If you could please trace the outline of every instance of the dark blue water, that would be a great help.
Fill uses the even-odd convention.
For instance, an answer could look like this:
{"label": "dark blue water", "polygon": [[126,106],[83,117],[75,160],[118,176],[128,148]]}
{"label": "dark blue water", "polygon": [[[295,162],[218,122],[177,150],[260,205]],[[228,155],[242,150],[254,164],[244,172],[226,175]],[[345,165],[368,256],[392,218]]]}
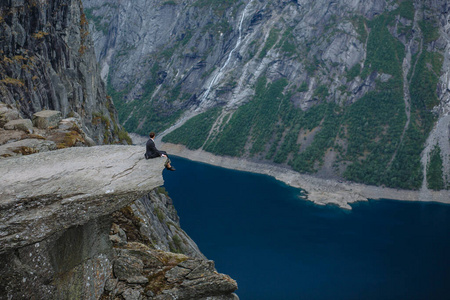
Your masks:
{"label": "dark blue water", "polygon": [[389,200],[364,202],[354,205],[352,212],[333,207],[324,207],[299,199],[300,190],[289,187],[267,176],[224,169],[173,157],[172,161],[177,171],[164,173],[165,186],[173,200],[181,220],[181,226],[196,242],[205,255],[216,262],[216,267],[219,272],[228,274],[238,282],[239,288],[237,293],[242,300],[293,299],[450,299],[450,206],[430,203],[415,203]]}

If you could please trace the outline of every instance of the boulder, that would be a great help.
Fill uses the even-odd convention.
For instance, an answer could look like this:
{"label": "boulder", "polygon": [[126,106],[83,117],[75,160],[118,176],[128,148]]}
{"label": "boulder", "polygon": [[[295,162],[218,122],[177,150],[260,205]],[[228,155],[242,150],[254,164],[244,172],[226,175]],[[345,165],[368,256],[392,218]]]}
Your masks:
{"label": "boulder", "polygon": [[0,145],[2,145],[16,141],[21,140],[27,137],[28,134],[22,131],[16,130],[6,130],[2,128],[0,128]]}
{"label": "boulder", "polygon": [[[184,255],[152,249],[140,243],[133,242],[128,244],[123,248],[115,248],[117,256],[113,263],[114,274],[120,286],[118,294],[122,293],[129,288],[145,287],[146,293],[152,297],[156,295],[154,299],[224,299],[239,299],[233,293],[237,288],[237,283],[227,275],[219,274],[214,266],[214,262],[209,260],[191,258]],[[108,292],[113,291],[112,284],[108,284]],[[117,292],[113,292],[110,296],[114,296]]]}
{"label": "boulder", "polygon": [[236,299],[233,293],[237,288],[237,283],[227,275],[217,273],[213,261],[207,261],[199,259],[188,259],[165,273],[165,278],[169,284],[172,284],[172,288],[162,291],[162,294],[157,299],[164,299],[164,295],[169,295],[173,296],[173,299],[201,299],[211,297],[219,297],[210,299]]}
{"label": "boulder", "polygon": [[142,260],[130,255],[122,254],[115,260],[114,265],[114,274],[117,279],[124,281],[128,281],[129,278],[141,276],[144,266]]}
{"label": "boulder", "polygon": [[9,130],[21,130],[27,133],[33,133],[33,125],[30,119],[18,119],[16,120],[12,120],[8,122],[4,125],[4,129]]}
{"label": "boulder", "polygon": [[140,296],[143,291],[141,290],[143,289],[137,289],[129,288],[122,293],[122,298],[123,296],[124,300],[138,300],[142,299]]}
{"label": "boulder", "polygon": [[33,115],[33,122],[34,126],[41,129],[45,129],[58,126],[58,125],[62,118],[62,115],[60,111],[52,110],[44,110],[39,112],[38,112]]}
{"label": "boulder", "polygon": [[20,118],[19,112],[10,106],[3,103],[0,103],[0,128],[4,126],[7,123],[12,120],[15,120]]}

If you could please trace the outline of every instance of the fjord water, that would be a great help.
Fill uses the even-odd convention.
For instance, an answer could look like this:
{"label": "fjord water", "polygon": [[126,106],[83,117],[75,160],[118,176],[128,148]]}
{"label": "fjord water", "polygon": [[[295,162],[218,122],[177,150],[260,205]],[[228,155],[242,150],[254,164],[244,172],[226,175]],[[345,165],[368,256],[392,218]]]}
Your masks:
{"label": "fjord water", "polygon": [[173,165],[177,168],[176,172],[164,171],[165,186],[174,202],[181,220],[181,226],[193,239],[208,258],[214,260],[218,271],[229,275],[238,282],[239,288],[236,292],[242,300],[288,299],[450,299],[450,206],[431,203],[417,203],[387,200],[363,202],[353,205],[353,211],[348,211],[329,206],[321,207],[299,198],[301,191],[283,184],[268,176],[230,170],[173,157]]}

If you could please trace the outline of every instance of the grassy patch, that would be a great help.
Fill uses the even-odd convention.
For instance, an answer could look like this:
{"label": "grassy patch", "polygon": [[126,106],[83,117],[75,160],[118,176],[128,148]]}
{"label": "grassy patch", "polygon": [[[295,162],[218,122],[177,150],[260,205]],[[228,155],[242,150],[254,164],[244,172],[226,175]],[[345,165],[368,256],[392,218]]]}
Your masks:
{"label": "grassy patch", "polygon": [[428,188],[435,190],[441,190],[445,188],[443,177],[443,161],[441,155],[441,150],[439,146],[435,144],[435,146],[430,154],[430,160],[427,166],[427,178]]}
{"label": "grassy patch", "polygon": [[265,43],[263,48],[260,53],[259,56],[260,59],[264,58],[267,54],[268,51],[275,45],[278,40],[279,35],[280,31],[274,28],[272,28],[269,33],[269,35]]}
{"label": "grassy patch", "polygon": [[184,125],[168,134],[164,136],[163,141],[173,143],[180,144],[184,144],[187,148],[192,150],[200,148],[205,142],[207,138],[212,126],[217,118],[222,108],[217,107],[194,117],[187,121]]}
{"label": "grassy patch", "polygon": [[224,14],[226,10],[230,8],[235,4],[241,2],[240,0],[196,0],[192,5],[196,7],[204,8],[208,8],[211,7],[213,11],[216,15],[221,16]]}

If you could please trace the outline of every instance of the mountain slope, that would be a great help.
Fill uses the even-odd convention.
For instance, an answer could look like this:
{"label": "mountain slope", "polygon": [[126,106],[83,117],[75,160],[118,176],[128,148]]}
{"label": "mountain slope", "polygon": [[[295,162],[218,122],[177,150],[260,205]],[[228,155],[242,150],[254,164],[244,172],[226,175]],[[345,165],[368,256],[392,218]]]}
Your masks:
{"label": "mountain slope", "polygon": [[165,131],[164,141],[184,144],[191,149],[201,149],[220,155],[238,156],[257,161],[280,164],[301,172],[311,173],[328,178],[343,178],[362,183],[410,189],[428,188],[439,189],[448,187],[449,165],[448,113],[449,109],[448,75],[449,71],[449,4],[445,1],[386,1],[380,0],[342,1],[220,1],[208,0],[186,1],[135,1],[131,4],[123,1],[84,0],[92,26],[104,78],[108,79],[108,88],[119,110],[120,120],[128,130],[144,134],[150,130]]}

